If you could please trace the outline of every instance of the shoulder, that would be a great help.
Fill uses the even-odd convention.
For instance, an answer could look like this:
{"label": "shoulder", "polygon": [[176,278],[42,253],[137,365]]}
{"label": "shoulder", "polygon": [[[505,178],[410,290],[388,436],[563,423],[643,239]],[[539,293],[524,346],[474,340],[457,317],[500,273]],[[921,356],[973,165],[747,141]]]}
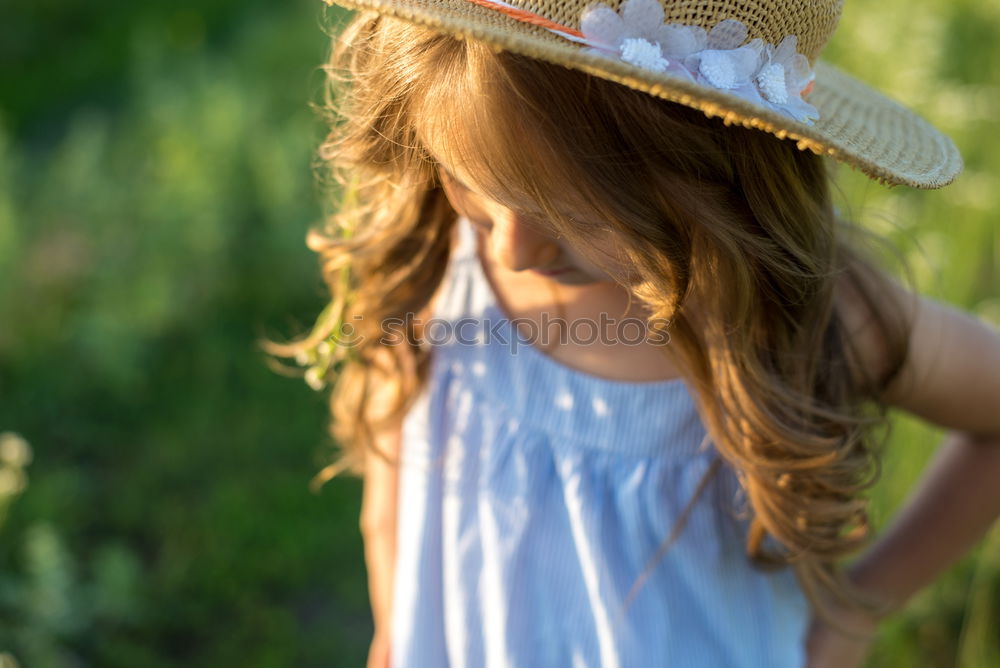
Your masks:
{"label": "shoulder", "polygon": [[[844,335],[851,349],[857,354],[857,358],[850,361],[863,368],[852,368],[852,373],[860,379],[863,372],[867,377],[875,379],[879,387],[893,386],[900,376],[899,372],[892,378],[894,361],[905,352],[911,332],[915,310],[915,295],[910,293],[886,276],[882,276],[886,286],[868,285],[866,291],[860,288],[857,274],[844,274],[835,283],[835,308]],[[895,321],[902,329],[902,340],[892,340],[882,323],[893,323],[892,318],[901,318],[902,322]],[[891,285],[891,291],[884,288]]]}
{"label": "shoulder", "polygon": [[846,332],[866,367],[885,377],[891,360],[899,351],[893,350],[878,326],[876,309],[901,313],[907,322],[903,365],[881,393],[880,400],[943,428],[986,434],[1000,433],[1000,331],[951,305],[917,294],[887,276],[884,290],[877,291],[875,302],[868,301],[847,280],[838,284],[837,306]]}

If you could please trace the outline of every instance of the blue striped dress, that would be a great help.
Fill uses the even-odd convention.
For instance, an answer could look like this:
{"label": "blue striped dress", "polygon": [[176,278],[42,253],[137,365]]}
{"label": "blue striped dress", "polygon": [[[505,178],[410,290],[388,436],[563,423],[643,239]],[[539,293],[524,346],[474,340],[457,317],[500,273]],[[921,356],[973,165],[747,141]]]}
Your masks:
{"label": "blue striped dress", "polygon": [[790,569],[768,573],[753,570],[745,556],[746,502],[734,474],[723,464],[707,482],[679,536],[637,584],[716,456],[684,381],[630,382],[603,379],[562,365],[524,340],[499,305],[476,254],[476,232],[463,217],[427,339],[434,346],[430,380],[404,421],[399,483],[397,551],[391,645],[392,665],[397,668],[558,667],[576,668],[749,666],[774,668],[803,666],[809,606]]}

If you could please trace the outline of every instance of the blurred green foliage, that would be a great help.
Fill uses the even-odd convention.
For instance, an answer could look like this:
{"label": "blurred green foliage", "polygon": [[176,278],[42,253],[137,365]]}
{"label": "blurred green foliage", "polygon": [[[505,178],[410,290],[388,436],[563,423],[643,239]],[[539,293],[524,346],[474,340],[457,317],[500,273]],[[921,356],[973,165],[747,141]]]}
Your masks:
{"label": "blurred green foliage", "polygon": [[[7,517],[0,529],[0,666],[16,656],[25,666],[116,665],[362,665],[371,629],[358,524],[359,481],[337,478],[316,495],[306,485],[327,454],[324,396],[269,369],[254,340],[301,334],[325,302],[316,259],[304,246],[305,230],[320,218],[322,202],[310,168],[322,128],[308,104],[317,97],[327,45],[318,2],[270,3],[255,1],[55,3],[9,0],[0,11],[0,326],[0,429],[22,434],[34,454],[28,487],[0,498]],[[823,56],[912,107],[955,138],[968,163],[965,175],[938,193],[884,188],[841,166],[841,208],[901,247],[923,291],[1000,323],[999,146],[996,107],[1000,99],[1000,7],[968,0],[936,0],[916,7],[901,0],[848,4],[840,30]],[[887,623],[870,665],[1000,666],[1000,531]],[[886,522],[917,478],[941,434],[910,418],[898,415],[882,482],[874,492],[876,519]]]}
{"label": "blurred green foliage", "polygon": [[[316,99],[327,45],[318,5],[298,3],[280,7],[228,2],[117,4],[102,12],[24,4],[18,25],[2,20],[4,57],[16,56],[17,67],[3,68],[5,130],[0,133],[0,323],[0,424],[25,436],[36,451],[30,486],[10,509],[0,540],[0,646],[29,666],[100,665],[360,665],[371,630],[357,521],[360,499],[357,480],[336,480],[314,495],[307,486],[326,454],[325,399],[298,381],[269,370],[255,340],[298,335],[324,303],[316,257],[304,245],[305,232],[321,215],[310,163],[322,129],[308,102]],[[178,38],[179,24],[194,31]]]}
{"label": "blurred green foliage", "polygon": [[[1000,325],[1000,145],[997,107],[1000,102],[1000,46],[994,36],[1000,33],[1000,5],[963,0],[935,1],[916,5],[900,0],[884,0],[878,3],[847,2],[841,24],[823,57],[916,111],[955,140],[966,162],[964,173],[952,184],[939,191],[920,191],[902,187],[884,188],[843,166],[838,177],[842,210],[891,241],[903,254],[918,288],[924,294],[967,310],[995,325]],[[979,667],[1000,665],[1000,526],[993,527],[980,546],[912,600],[904,612],[885,622],[868,666]],[[943,434],[910,416],[896,413],[881,480],[872,493],[875,525],[884,526],[912,489]]]}

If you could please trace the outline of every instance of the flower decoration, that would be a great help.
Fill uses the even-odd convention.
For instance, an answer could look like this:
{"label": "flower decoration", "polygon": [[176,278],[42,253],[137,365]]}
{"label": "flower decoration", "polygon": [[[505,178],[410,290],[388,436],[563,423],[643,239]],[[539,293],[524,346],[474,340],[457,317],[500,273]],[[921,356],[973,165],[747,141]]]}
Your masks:
{"label": "flower decoration", "polygon": [[520,21],[540,26],[571,41],[585,45],[583,51],[616,59],[647,70],[666,73],[704,86],[721,90],[809,125],[819,118],[819,111],[801,98],[812,90],[815,76],[806,57],[796,51],[797,37],[789,34],[777,46],[756,38],[746,43],[749,29],[737,19],[724,19],[707,32],[703,27],[664,22],[664,10],[657,0],[625,0],[618,12],[602,3],[589,7],[581,17],[579,31],[500,0],[468,0],[504,13]]}
{"label": "flower decoration", "polygon": [[748,34],[747,26],[735,19],[722,20],[709,31],[697,26],[664,23],[664,10],[657,0],[626,0],[617,13],[604,3],[588,8],[581,18],[580,29],[587,52],[614,57],[641,68],[668,73],[702,85],[726,91],[750,102],[778,111],[808,125],[820,116],[817,109],[803,100],[801,95],[810,91],[814,75],[805,56],[796,52],[797,38],[788,34],[777,47],[757,38],[745,44]]}
{"label": "flower decoration", "polygon": [[811,69],[807,58],[796,51],[797,39],[793,34],[785,37],[777,47],[766,45],[761,66],[756,78],[759,90],[770,105],[799,120],[818,118],[818,112],[813,106],[802,100],[801,95],[809,92],[813,87],[815,76]]}

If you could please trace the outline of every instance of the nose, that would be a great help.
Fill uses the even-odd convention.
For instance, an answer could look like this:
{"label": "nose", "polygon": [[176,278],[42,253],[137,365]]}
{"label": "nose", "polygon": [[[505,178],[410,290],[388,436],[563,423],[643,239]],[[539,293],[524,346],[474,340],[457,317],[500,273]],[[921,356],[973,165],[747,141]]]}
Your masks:
{"label": "nose", "polygon": [[531,268],[538,268],[551,265],[560,255],[560,248],[556,240],[527,225],[524,218],[514,212],[506,212],[501,215],[493,217],[493,224],[490,231],[490,250],[496,261],[509,270],[520,271]]}

